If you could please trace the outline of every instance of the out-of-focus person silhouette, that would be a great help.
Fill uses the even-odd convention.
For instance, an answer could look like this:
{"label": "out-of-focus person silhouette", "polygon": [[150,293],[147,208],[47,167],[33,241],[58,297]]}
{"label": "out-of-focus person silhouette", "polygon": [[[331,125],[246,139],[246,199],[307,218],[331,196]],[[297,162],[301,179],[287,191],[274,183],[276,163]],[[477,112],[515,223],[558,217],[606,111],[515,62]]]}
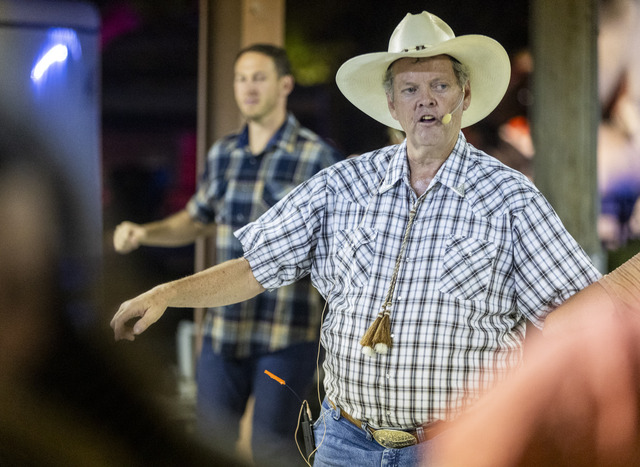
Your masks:
{"label": "out-of-focus person silhouette", "polygon": [[174,428],[146,386],[144,375],[148,362],[141,358],[133,365],[119,354],[100,326],[95,329],[79,328],[71,317],[79,293],[98,307],[98,280],[90,281],[85,292],[69,287],[69,253],[78,242],[77,233],[83,220],[81,210],[69,194],[64,172],[53,163],[53,148],[38,145],[37,136],[4,116],[0,115],[0,284],[0,441],[0,466],[97,466],[242,465],[230,455],[206,448]]}
{"label": "out-of-focus person silhouette", "polygon": [[438,441],[439,466],[571,466],[640,466],[640,253],[612,272],[575,295],[549,315],[543,338],[533,344],[523,366],[510,378],[499,384],[464,415],[458,418]]}

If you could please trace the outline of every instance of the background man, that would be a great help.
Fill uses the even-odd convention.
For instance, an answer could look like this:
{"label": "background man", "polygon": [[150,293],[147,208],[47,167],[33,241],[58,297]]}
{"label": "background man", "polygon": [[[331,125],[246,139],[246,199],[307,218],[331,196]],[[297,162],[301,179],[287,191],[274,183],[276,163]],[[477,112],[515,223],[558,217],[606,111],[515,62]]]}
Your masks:
{"label": "background man", "polygon": [[[258,218],[294,187],[339,159],[339,153],[302,125],[287,110],[287,99],[295,84],[285,50],[271,45],[257,44],[239,51],[234,66],[234,96],[246,123],[240,133],[227,136],[216,142],[208,154],[206,171],[195,194],[184,209],[162,220],[142,225],[124,221],[115,229],[114,244],[116,251],[127,253],[142,245],[179,246],[193,242],[200,235],[216,234],[217,260],[221,262],[243,256],[242,248],[231,232]],[[250,395],[255,394],[252,444],[254,459],[263,461],[295,451],[294,435],[299,405],[295,396],[264,375],[265,368],[283,378],[296,393],[304,395],[314,376],[320,318],[323,302],[308,278],[281,289],[272,291],[243,303],[210,309],[205,317],[203,346],[197,368],[197,407],[199,427],[203,435],[221,441],[234,442],[238,436],[238,424]]]}

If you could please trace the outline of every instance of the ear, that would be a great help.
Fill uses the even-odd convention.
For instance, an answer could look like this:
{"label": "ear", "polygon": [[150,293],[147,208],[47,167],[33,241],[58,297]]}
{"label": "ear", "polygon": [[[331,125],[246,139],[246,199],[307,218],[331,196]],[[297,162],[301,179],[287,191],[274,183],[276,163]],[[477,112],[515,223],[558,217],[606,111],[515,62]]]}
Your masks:
{"label": "ear", "polygon": [[282,89],[283,92],[285,96],[287,96],[291,93],[293,89],[295,84],[294,79],[292,75],[286,75],[280,78]]}
{"label": "ear", "polygon": [[471,90],[469,82],[466,83],[464,90],[464,97],[463,110],[467,110],[470,104],[471,100]]}
{"label": "ear", "polygon": [[398,120],[395,105],[393,99],[389,93],[386,93],[387,102],[389,111],[392,117],[396,120]]}

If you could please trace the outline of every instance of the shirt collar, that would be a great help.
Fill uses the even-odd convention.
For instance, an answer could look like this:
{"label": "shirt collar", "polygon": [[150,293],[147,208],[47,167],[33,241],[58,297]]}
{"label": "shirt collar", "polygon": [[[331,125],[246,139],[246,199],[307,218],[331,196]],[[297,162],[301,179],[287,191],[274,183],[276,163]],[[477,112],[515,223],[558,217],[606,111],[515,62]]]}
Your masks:
{"label": "shirt collar", "polygon": [[451,153],[436,175],[435,179],[439,181],[442,185],[449,188],[463,198],[465,194],[465,189],[466,175],[469,162],[469,156],[467,142],[463,133],[459,131],[458,139]]}
{"label": "shirt collar", "polygon": [[[272,147],[279,146],[285,151],[292,152],[295,144],[295,139],[294,135],[297,133],[297,129],[300,125],[299,123],[293,114],[289,112],[285,121],[268,142],[264,149],[263,153],[271,149]],[[237,146],[241,148],[246,148],[249,144],[248,126],[246,123],[238,137]]]}
{"label": "shirt collar", "polygon": [[[468,162],[467,151],[467,142],[462,132],[460,132],[456,143],[451,153],[439,169],[432,183],[439,183],[444,186],[449,188],[462,197],[464,197],[465,191],[465,175]],[[406,143],[406,138],[397,148],[386,171],[385,178],[379,189],[380,193],[386,192],[405,177],[409,180],[409,169],[407,160]]]}
{"label": "shirt collar", "polygon": [[396,151],[391,160],[386,172],[384,180],[379,189],[379,193],[384,193],[390,189],[403,178],[404,174],[408,173],[406,146],[406,138],[402,143],[396,146]]}

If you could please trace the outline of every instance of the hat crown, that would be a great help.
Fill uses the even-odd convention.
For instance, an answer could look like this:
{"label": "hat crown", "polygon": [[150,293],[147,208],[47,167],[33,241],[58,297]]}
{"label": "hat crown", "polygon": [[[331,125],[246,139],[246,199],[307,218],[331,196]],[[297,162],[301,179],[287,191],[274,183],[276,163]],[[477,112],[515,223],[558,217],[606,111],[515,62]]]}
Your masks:
{"label": "hat crown", "polygon": [[418,50],[427,47],[433,46],[451,39],[456,38],[453,30],[443,21],[438,17],[430,13],[424,11],[419,14],[407,14],[404,19],[400,22],[394,31],[390,39],[388,49],[388,53],[399,53]]}

